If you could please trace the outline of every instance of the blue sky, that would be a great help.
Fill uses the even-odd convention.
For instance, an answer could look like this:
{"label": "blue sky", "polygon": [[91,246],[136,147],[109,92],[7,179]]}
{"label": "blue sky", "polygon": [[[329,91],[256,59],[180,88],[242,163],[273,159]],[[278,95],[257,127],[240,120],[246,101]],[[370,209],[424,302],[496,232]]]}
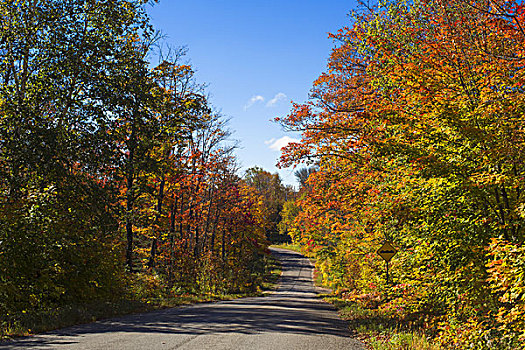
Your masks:
{"label": "blue sky", "polygon": [[175,47],[185,46],[189,49],[187,57],[196,70],[197,81],[208,84],[212,105],[230,120],[230,127],[233,132],[232,138],[240,141],[240,148],[236,152],[243,170],[256,165],[272,172],[278,171],[284,183],[296,185],[292,168],[277,170],[275,166],[280,154],[278,148],[288,140],[300,138],[300,136],[284,132],[279,125],[271,121],[276,116],[285,116],[291,108],[290,101],[306,102],[313,81],[325,70],[327,59],[334,44],[327,33],[336,31],[350,21],[348,15],[355,6],[355,1],[305,0],[226,0],[222,1],[200,0],[185,1],[177,0],[162,0],[148,10],[154,26],[163,33],[168,44]]}

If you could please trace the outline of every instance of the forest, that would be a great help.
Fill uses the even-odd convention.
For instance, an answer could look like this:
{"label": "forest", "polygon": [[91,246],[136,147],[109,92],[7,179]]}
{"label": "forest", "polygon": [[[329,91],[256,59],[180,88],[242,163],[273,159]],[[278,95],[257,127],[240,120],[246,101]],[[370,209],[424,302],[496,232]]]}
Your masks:
{"label": "forest", "polygon": [[[193,67],[185,62],[185,49],[167,47],[151,24],[146,11],[146,0],[82,1],[23,1],[1,0],[0,8],[0,336],[47,329],[46,320],[67,318],[60,312],[86,311],[85,305],[125,301],[150,302],[163,298],[181,298],[192,295],[214,299],[226,295],[250,295],[260,293],[268,267],[268,237],[278,235],[277,222],[281,205],[293,189],[285,187],[277,175],[255,167],[240,177],[227,121],[208,101],[205,86],[196,81]],[[82,315],[71,323],[87,321]]]}
{"label": "forest", "polygon": [[[399,329],[416,329],[444,349],[525,349],[525,4],[518,0],[385,0],[361,3],[349,16],[348,25],[329,36],[335,43],[325,72],[316,79],[307,102],[294,104],[288,116],[274,118],[285,130],[302,135],[300,140],[283,147],[279,166],[296,168],[299,190],[284,185],[278,175],[254,166],[241,174],[227,120],[209,101],[206,85],[198,82],[182,48],[167,47],[145,11],[148,0],[0,0],[0,338],[58,327],[58,320],[75,323],[97,319],[89,310],[94,305],[118,309],[122,301],[135,312],[151,303],[185,300],[198,301],[260,294],[272,265],[268,245],[290,240],[315,262],[319,283],[332,289],[340,302],[361,307],[360,316],[371,322],[386,317]],[[390,262],[388,281],[385,263],[376,251],[387,241],[398,250]],[[71,322],[63,315],[76,313]]]}
{"label": "forest", "polygon": [[[321,279],[346,301],[365,305],[370,315],[386,315],[397,322],[398,327],[416,325],[444,348],[463,349],[520,349],[525,347],[525,169],[524,165],[525,61],[525,6],[522,1],[484,0],[477,1],[445,0],[399,1],[385,0],[374,6],[363,4],[353,13],[351,24],[331,36],[337,43],[331,54],[326,72],[315,81],[309,102],[295,105],[288,117],[276,119],[288,130],[302,133],[302,139],[285,147],[280,165],[306,164],[310,167],[302,172],[307,179],[297,200],[284,203],[282,227],[305,252],[316,259]],[[376,252],[386,240],[399,250],[390,263],[390,282],[386,281],[385,263]]]}

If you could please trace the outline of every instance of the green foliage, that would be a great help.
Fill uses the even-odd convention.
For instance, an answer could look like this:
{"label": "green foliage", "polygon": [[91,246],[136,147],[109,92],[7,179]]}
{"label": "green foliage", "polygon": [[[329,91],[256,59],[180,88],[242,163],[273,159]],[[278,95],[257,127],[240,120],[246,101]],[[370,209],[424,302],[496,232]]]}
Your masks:
{"label": "green foliage", "polygon": [[[106,127],[114,108],[109,102],[112,98],[107,78],[107,73],[120,71],[135,56],[124,48],[127,39],[147,32],[145,17],[139,2],[119,1],[112,3],[77,1],[1,1],[0,8],[2,20],[0,50],[0,94],[2,98],[0,106],[0,200],[2,211],[0,215],[0,281],[6,288],[3,309],[20,311],[47,307],[73,300],[81,301],[118,295],[121,276],[120,242],[117,237],[118,227],[114,209],[114,186],[107,185],[101,170],[111,164],[107,151]],[[124,77],[115,74],[115,79]]]}
{"label": "green foliage", "polygon": [[[371,296],[377,299],[377,307],[395,311],[402,317],[422,323],[427,317],[432,324],[423,329],[450,348],[523,348],[523,261],[521,251],[525,235],[523,221],[524,155],[523,114],[525,107],[523,77],[525,11],[523,1],[468,2],[459,0],[443,3],[439,1],[384,1],[355,13],[354,23],[333,36],[341,44],[333,50],[327,70],[314,84],[312,99],[304,105],[296,105],[288,117],[279,119],[287,129],[302,132],[302,143],[288,145],[281,159],[283,165],[315,161],[320,170],[309,175],[307,193],[295,203],[300,210],[293,220],[294,241],[317,259],[316,266],[325,284],[352,297]],[[390,264],[391,285],[386,283],[384,261],[375,253],[384,240],[390,240],[399,251]]]}
{"label": "green foliage", "polygon": [[502,332],[505,341],[516,346],[525,344],[525,247],[499,239],[493,239],[488,249],[488,255],[491,259],[487,264],[489,276],[487,280],[491,290],[501,303],[497,312],[496,317],[498,330]]}
{"label": "green foliage", "polygon": [[300,208],[296,205],[295,200],[291,199],[284,202],[283,207],[280,213],[281,217],[281,221],[278,223],[278,227],[280,235],[285,237],[288,236],[293,240],[296,233],[294,229],[294,221],[297,215],[299,214]]}
{"label": "green foliage", "polygon": [[266,228],[266,236],[269,241],[273,243],[280,243],[287,242],[291,239],[288,233],[281,224],[283,217],[285,203],[293,198],[295,193],[293,189],[285,186],[281,183],[281,179],[277,173],[273,174],[258,167],[254,167],[246,170],[244,179],[248,185],[252,187],[262,196],[265,209],[265,214],[268,224]]}
{"label": "green foliage", "polygon": [[353,300],[339,297],[330,297],[325,299],[334,304],[339,310],[341,317],[350,323],[350,328],[355,330],[359,338],[366,344],[368,348],[380,350],[436,350],[444,348],[432,341],[424,335],[423,330],[420,325],[414,324],[411,320],[402,318],[398,312],[379,307],[375,296],[369,295],[364,295]]}
{"label": "green foliage", "polygon": [[[260,197],[235,174],[235,162],[224,120],[210,109],[202,86],[195,83],[193,69],[179,62],[185,50],[170,51],[153,70],[147,60],[157,39],[145,11],[145,0],[92,1],[88,0],[55,1],[0,0],[0,325],[11,332],[29,328],[40,330],[52,327],[36,319],[48,317],[56,327],[62,324],[57,319],[78,319],[73,314],[84,305],[115,303],[124,298],[145,303],[151,300],[176,298],[189,294],[257,293],[262,285],[266,263],[264,227],[270,226],[260,204]],[[81,311],[78,320],[88,319],[89,312]]]}

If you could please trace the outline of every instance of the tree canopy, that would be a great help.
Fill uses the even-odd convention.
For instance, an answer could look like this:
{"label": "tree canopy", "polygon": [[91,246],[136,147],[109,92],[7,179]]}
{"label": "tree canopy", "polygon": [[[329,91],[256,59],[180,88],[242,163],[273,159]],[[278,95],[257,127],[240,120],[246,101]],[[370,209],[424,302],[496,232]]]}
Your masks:
{"label": "tree canopy", "polygon": [[[421,314],[435,315],[429,327],[440,330],[441,341],[466,347],[496,344],[502,348],[523,347],[523,323],[519,320],[525,309],[520,297],[525,290],[519,279],[523,272],[515,251],[520,250],[524,240],[523,212],[524,82],[524,5],[518,1],[425,1],[384,1],[355,13],[353,24],[331,36],[340,44],[332,51],[327,71],[315,81],[310,102],[298,105],[286,118],[277,118],[287,129],[302,132],[302,141],[287,146],[280,161],[283,166],[301,162],[318,162],[319,170],[308,177],[309,191],[296,202],[301,209],[294,222],[293,239],[316,257],[326,283],[340,290],[348,290],[353,295],[376,295],[383,298],[383,307],[397,307],[402,318]],[[400,250],[392,262],[393,286],[386,285],[382,259],[375,253],[385,239],[391,241]]]}
{"label": "tree canopy", "polygon": [[[1,0],[0,5],[0,316],[1,332],[21,320],[22,315],[65,305],[122,298],[143,299],[160,295],[173,296],[189,293],[254,293],[261,287],[265,265],[267,242],[263,228],[269,225],[261,200],[263,195],[238,176],[235,158],[225,121],[207,101],[205,88],[194,79],[194,69],[184,61],[184,49],[156,52],[161,43],[146,13],[144,0],[93,1],[89,0],[38,1],[24,0]],[[152,57],[160,57],[158,64]]]}

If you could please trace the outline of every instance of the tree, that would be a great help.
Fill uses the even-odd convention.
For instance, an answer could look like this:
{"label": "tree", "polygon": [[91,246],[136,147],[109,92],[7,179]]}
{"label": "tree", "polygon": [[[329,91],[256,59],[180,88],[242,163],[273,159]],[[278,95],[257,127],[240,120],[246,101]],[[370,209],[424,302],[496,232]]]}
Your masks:
{"label": "tree", "polygon": [[15,310],[48,306],[71,300],[83,300],[114,295],[123,286],[120,282],[120,244],[115,207],[116,187],[107,171],[116,165],[112,157],[111,123],[118,112],[114,87],[127,80],[129,64],[144,63],[128,45],[132,38],[149,37],[150,31],[141,1],[96,2],[80,1],[1,1],[0,56],[0,189],[1,196],[0,233],[0,284],[5,296],[0,308]]}
{"label": "tree", "polygon": [[304,167],[306,168],[301,168],[295,171],[294,174],[296,178],[300,185],[300,188],[304,188],[307,187],[307,182],[310,175],[318,170],[316,167]]}
{"label": "tree", "polygon": [[281,183],[281,179],[277,173],[273,174],[258,167],[255,167],[247,169],[244,178],[247,184],[255,189],[264,199],[264,205],[266,209],[267,221],[269,225],[266,229],[266,237],[273,242],[288,241],[289,237],[285,234],[284,236],[280,234],[278,226],[281,220],[281,212],[283,208],[283,205],[289,196],[293,196],[291,189],[287,188]]}
{"label": "tree", "polygon": [[[365,293],[381,293],[384,283],[380,273],[380,262],[374,253],[383,239],[390,239],[401,249],[394,262],[394,284],[404,286],[402,310],[446,315],[450,320],[441,331],[445,340],[455,332],[455,341],[468,347],[472,339],[479,340],[482,334],[503,346],[516,346],[521,341],[515,328],[509,327],[512,317],[502,318],[496,324],[490,315],[504,309],[521,313],[521,305],[515,300],[505,308],[506,297],[494,297],[490,284],[480,283],[492,274],[503,273],[500,264],[490,262],[509,248],[505,241],[518,247],[524,238],[521,210],[522,195],[523,115],[523,3],[514,1],[469,2],[457,1],[383,2],[356,15],[354,24],[332,36],[341,43],[332,53],[327,71],[315,81],[311,101],[303,105],[295,105],[290,115],[280,121],[289,129],[302,132],[302,142],[289,144],[281,159],[282,166],[302,161],[318,161],[320,170],[310,178],[311,194],[298,202],[302,210],[295,220],[299,241],[316,255],[325,280],[337,288],[348,288]],[[470,329],[458,340],[459,330],[453,326],[454,322],[469,324]],[[509,256],[509,264],[517,264]],[[491,333],[491,328],[501,332]]]}

